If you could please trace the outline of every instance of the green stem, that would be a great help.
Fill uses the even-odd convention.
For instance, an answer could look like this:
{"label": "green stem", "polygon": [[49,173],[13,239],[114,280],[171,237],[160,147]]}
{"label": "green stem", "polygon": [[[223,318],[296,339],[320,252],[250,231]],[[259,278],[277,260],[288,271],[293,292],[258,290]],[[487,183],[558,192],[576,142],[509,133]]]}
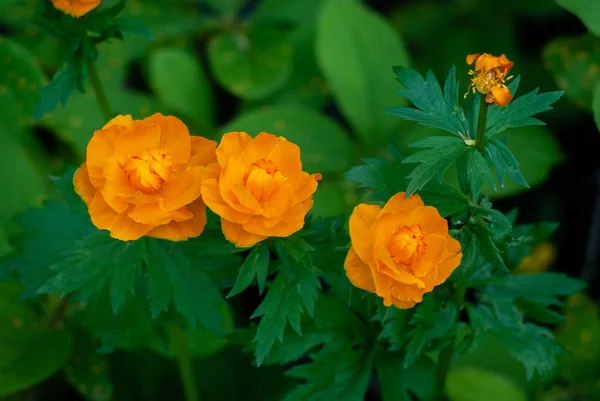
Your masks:
{"label": "green stem", "polygon": [[185,394],[185,401],[199,401],[198,392],[193,369],[192,360],[190,353],[188,340],[184,332],[181,328],[177,327],[172,330],[172,336],[173,344],[181,377],[183,382]]}
{"label": "green stem", "polygon": [[476,141],[475,145],[482,155],[484,153],[485,143],[486,122],[487,118],[488,105],[483,95],[479,95],[480,97],[480,104],[478,122],[476,136]]}
{"label": "green stem", "polygon": [[442,401],[445,399],[444,395],[444,391],[447,375],[451,364],[452,356],[454,349],[454,341],[439,352],[438,365],[436,375],[436,379],[437,387],[434,399]]}
{"label": "green stem", "polygon": [[98,104],[105,120],[108,121],[113,117],[108,100],[95,65],[93,60],[87,57],[86,62],[89,75],[92,86],[95,93]]}

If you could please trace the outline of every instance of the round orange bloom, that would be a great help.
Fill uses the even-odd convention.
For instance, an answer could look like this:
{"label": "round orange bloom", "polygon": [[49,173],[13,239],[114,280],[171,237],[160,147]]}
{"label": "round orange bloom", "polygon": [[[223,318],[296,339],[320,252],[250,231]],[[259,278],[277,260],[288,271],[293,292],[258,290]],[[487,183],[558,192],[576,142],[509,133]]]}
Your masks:
{"label": "round orange bloom", "polygon": [[460,263],[462,256],[460,243],[449,235],[447,222],[434,207],[425,206],[418,194],[405,199],[405,193],[401,192],[392,197],[383,208],[376,205],[360,204],[353,211],[349,223],[351,241],[352,245],[347,255],[344,265],[348,277],[354,286],[376,294],[383,298],[385,307],[394,304],[397,308],[409,308],[422,301],[424,293],[432,291],[434,287],[444,282]]}
{"label": "round orange bloom", "polygon": [[61,10],[66,14],[70,15],[74,17],[80,17],[84,15],[90,11],[94,9],[100,4],[101,0],[51,0],[55,8]]}
{"label": "round orange bloom", "polygon": [[283,138],[262,132],[253,139],[245,132],[232,132],[224,135],[217,149],[217,162],[208,166],[203,176],[202,196],[207,206],[221,217],[222,230],[226,238],[239,247],[249,247],[269,237],[286,237],[301,229],[304,224],[304,218],[313,205],[312,194],[316,191],[320,174],[310,175],[302,170],[299,147]]}
{"label": "round orange bloom", "polygon": [[471,86],[474,93],[476,89],[481,93],[486,95],[486,103],[495,103],[504,108],[512,99],[509,89],[505,85],[505,81],[511,77],[506,77],[514,64],[503,54],[498,57],[485,53],[483,54],[471,54],[466,57],[466,61],[470,66],[475,61],[475,70],[470,71],[469,74],[474,76],[471,80]]}
{"label": "round orange bloom", "polygon": [[125,241],[147,236],[177,241],[199,236],[206,225],[206,209],[201,197],[201,177],[207,165],[216,159],[216,142],[197,136],[190,136],[187,128],[178,118],[156,114],[143,120],[132,120],[130,115],[116,117],[95,133],[87,146],[86,162],[76,171],[73,181],[76,191],[87,205],[93,223],[97,228],[108,230],[112,237]]}

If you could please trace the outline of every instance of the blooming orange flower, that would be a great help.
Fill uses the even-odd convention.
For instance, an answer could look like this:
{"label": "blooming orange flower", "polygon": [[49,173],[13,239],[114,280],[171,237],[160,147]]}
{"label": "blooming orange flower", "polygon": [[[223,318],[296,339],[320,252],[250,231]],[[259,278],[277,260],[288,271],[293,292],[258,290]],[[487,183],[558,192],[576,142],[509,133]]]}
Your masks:
{"label": "blooming orange flower", "polygon": [[80,17],[84,15],[90,11],[94,9],[100,4],[101,0],[51,0],[55,8],[61,10],[66,14],[70,15],[74,17]]}
{"label": "blooming orange flower", "polygon": [[122,240],[134,240],[147,236],[177,241],[199,236],[206,225],[206,209],[201,197],[201,177],[207,165],[216,159],[216,142],[197,136],[190,136],[187,128],[178,118],[156,114],[143,120],[132,120],[131,116],[119,116],[110,121],[100,130],[95,132],[87,147],[86,161],[76,172],[73,180],[76,191],[87,205],[93,223],[97,228],[109,230],[112,237]]}
{"label": "blooming orange flower", "polygon": [[485,53],[483,54],[471,54],[466,57],[466,61],[469,66],[475,62],[475,69],[468,72],[473,75],[470,86],[475,94],[475,90],[486,95],[486,103],[495,103],[504,108],[511,100],[512,96],[509,90],[505,85],[505,81],[509,79],[508,75],[514,63],[503,54],[499,57]]}
{"label": "blooming orange flower", "polygon": [[345,260],[344,266],[348,277],[354,286],[376,294],[383,298],[385,307],[394,304],[397,308],[409,308],[422,301],[424,293],[432,291],[434,287],[444,282],[460,263],[462,256],[460,243],[449,235],[447,222],[434,207],[425,206],[418,194],[405,199],[405,193],[401,192],[392,197],[383,208],[376,205],[360,204],[354,210],[350,218],[349,226],[352,245]]}
{"label": "blooming orange flower", "polygon": [[221,217],[222,229],[225,237],[239,247],[249,247],[269,237],[286,237],[301,229],[304,224],[304,218],[313,205],[312,194],[316,191],[320,174],[310,175],[302,170],[299,147],[283,138],[266,133],[261,133],[253,139],[244,132],[232,132],[224,135],[217,149],[217,161],[208,166],[203,176],[202,196],[208,207]]}

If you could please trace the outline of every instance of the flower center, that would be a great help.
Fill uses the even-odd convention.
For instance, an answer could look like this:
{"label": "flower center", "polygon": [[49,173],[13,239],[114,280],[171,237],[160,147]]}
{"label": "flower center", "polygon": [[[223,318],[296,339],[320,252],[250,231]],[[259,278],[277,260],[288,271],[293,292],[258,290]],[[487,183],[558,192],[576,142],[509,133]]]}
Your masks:
{"label": "flower center", "polygon": [[506,76],[507,72],[506,69],[494,68],[486,71],[470,71],[469,74],[474,76],[471,81],[478,91],[483,94],[487,94],[491,92],[494,87],[503,87],[506,80]]}
{"label": "flower center", "polygon": [[411,261],[414,256],[422,253],[425,249],[427,245],[424,242],[425,233],[421,229],[420,225],[412,225],[410,226],[403,226],[396,229],[389,243],[388,248],[391,256],[395,263],[405,264]]}
{"label": "flower center", "polygon": [[163,183],[169,179],[171,172],[172,163],[171,158],[164,150],[157,149],[153,149],[148,151],[143,151],[140,155],[130,158],[125,164],[124,169],[131,183],[140,190],[145,191],[155,191],[160,189]]}
{"label": "flower center", "polygon": [[251,192],[255,199],[260,202],[267,200],[275,193],[281,184],[286,178],[278,169],[277,165],[271,160],[260,159],[249,167],[243,178],[243,185],[250,189]]}

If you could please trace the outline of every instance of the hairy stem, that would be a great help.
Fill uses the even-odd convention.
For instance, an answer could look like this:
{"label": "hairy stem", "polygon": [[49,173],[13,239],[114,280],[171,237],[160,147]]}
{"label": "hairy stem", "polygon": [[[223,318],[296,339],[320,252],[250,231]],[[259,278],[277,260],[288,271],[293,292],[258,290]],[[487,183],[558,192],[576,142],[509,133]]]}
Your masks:
{"label": "hairy stem", "polygon": [[175,327],[172,332],[174,346],[180,374],[184,387],[186,401],[199,401],[199,399],[197,387],[193,369],[192,360],[190,353],[188,341],[184,331],[181,328]]}
{"label": "hairy stem", "polygon": [[476,134],[476,141],[475,146],[483,155],[484,151],[485,139],[486,125],[488,106],[484,95],[480,95],[480,104],[478,122]]}
{"label": "hairy stem", "polygon": [[90,79],[95,95],[97,101],[100,109],[106,122],[112,119],[113,115],[111,111],[110,106],[98,73],[95,65],[93,60],[87,57],[86,63]]}

